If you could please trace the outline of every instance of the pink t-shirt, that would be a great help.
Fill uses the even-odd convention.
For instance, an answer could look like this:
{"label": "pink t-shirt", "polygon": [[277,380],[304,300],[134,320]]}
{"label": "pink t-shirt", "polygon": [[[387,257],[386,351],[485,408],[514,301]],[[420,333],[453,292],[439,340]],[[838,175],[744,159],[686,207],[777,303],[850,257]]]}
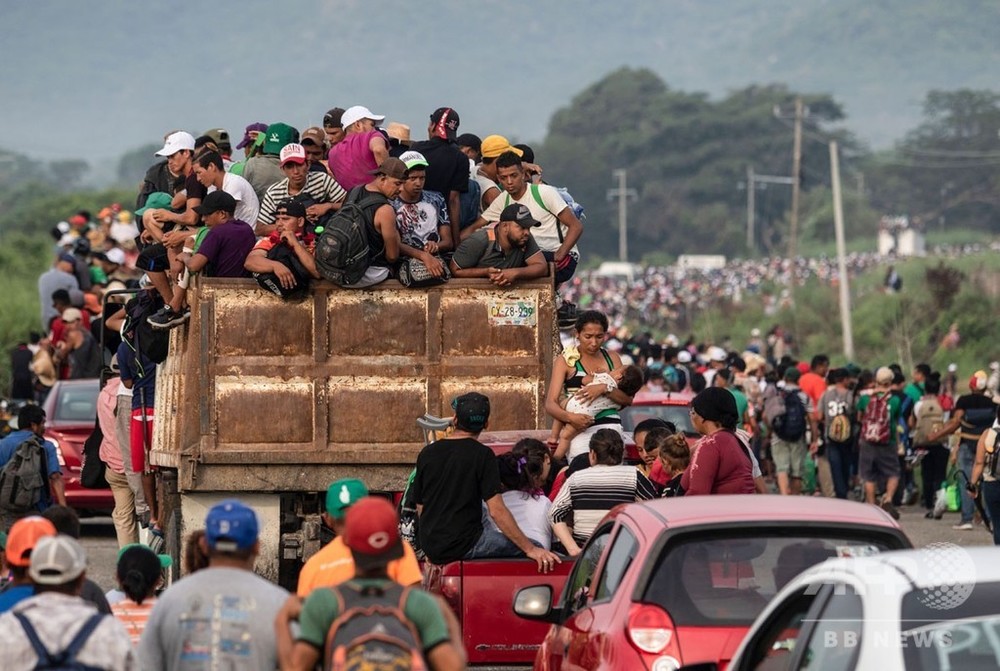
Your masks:
{"label": "pink t-shirt", "polygon": [[363,133],[355,133],[349,134],[339,143],[330,150],[328,157],[328,165],[336,181],[346,190],[369,183],[375,178],[371,173],[378,167],[376,160],[370,148],[372,137],[377,136],[382,137],[378,130],[373,130]]}
{"label": "pink t-shirt", "polygon": [[123,457],[117,439],[115,409],[117,405],[117,394],[121,381],[119,377],[111,377],[101,391],[97,401],[97,411],[98,421],[103,433],[103,438],[99,450],[99,457],[110,469],[117,473],[124,473]]}
{"label": "pink t-shirt", "polygon": [[726,431],[718,431],[700,439],[692,451],[692,460],[682,476],[681,485],[685,491],[685,496],[707,494],[752,494],[756,491],[750,458],[733,433]]}

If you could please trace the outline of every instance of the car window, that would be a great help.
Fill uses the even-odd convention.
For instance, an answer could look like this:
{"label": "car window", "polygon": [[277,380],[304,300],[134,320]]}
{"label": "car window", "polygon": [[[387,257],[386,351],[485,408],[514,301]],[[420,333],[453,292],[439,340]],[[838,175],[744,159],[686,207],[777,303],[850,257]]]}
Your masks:
{"label": "car window", "polygon": [[607,599],[615,593],[622,581],[634,557],[638,545],[637,541],[628,528],[622,525],[611,547],[596,589],[594,596],[595,601]]}
{"label": "car window", "polygon": [[644,588],[644,600],[662,606],[678,626],[749,626],[778,591],[802,571],[829,558],[873,554],[895,546],[896,541],[880,535],[859,531],[865,538],[835,538],[831,534],[842,533],[819,524],[813,527],[792,530],[778,528],[715,530],[685,535],[665,545]]}
{"label": "car window", "polygon": [[904,595],[901,601],[900,620],[905,668],[920,671],[943,671],[947,669],[974,671],[997,668],[997,661],[1000,657],[1000,616],[997,606],[1000,601],[1000,582],[984,582],[973,583],[954,582],[936,587],[916,589]]}
{"label": "car window", "polygon": [[624,409],[620,412],[623,428],[627,431],[633,431],[635,426],[644,420],[656,418],[673,423],[679,431],[690,434],[697,433],[691,422],[688,405],[652,405],[648,406],[634,405]]}
{"label": "car window", "polygon": [[796,639],[809,611],[818,595],[817,591],[804,588],[788,596],[785,600],[752,635],[750,642],[747,648],[748,653],[739,666],[740,671],[776,671],[788,669],[793,660]]}
{"label": "car window", "polygon": [[838,585],[833,588],[815,620],[798,667],[801,670],[846,671],[855,667],[861,643],[863,616],[863,603],[861,598],[851,586]]}
{"label": "car window", "polygon": [[565,604],[564,614],[569,615],[579,610],[587,603],[591,588],[592,580],[601,556],[608,543],[610,536],[612,524],[596,530],[594,534],[576,561],[565,594]]}
{"label": "car window", "polygon": [[58,397],[54,415],[51,420],[81,422],[95,421],[96,415],[97,398],[99,394],[98,380],[94,380],[93,385],[85,385],[62,388]]}

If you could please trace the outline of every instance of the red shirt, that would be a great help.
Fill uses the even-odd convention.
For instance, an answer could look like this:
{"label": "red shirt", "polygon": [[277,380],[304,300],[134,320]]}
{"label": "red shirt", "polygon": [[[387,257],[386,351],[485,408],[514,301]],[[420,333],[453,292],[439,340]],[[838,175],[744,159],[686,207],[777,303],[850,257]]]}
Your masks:
{"label": "red shirt", "polygon": [[818,406],[819,401],[827,387],[826,383],[824,378],[816,373],[811,371],[801,375],[798,385],[801,390],[813,401],[814,406]]}
{"label": "red shirt", "polygon": [[751,460],[733,433],[726,431],[718,431],[700,439],[694,448],[690,465],[684,472],[681,481],[686,496],[705,494],[752,494],[756,491],[753,477]]}

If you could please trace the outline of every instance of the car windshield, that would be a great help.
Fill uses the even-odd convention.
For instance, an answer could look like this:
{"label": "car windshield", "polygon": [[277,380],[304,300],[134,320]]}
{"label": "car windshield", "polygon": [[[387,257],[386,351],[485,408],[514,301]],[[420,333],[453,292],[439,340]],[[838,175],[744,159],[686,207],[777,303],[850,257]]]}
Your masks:
{"label": "car windshield", "polygon": [[678,626],[750,625],[770,599],[793,578],[804,570],[829,558],[872,555],[898,545],[886,537],[865,532],[849,535],[819,524],[806,532],[801,529],[715,530],[686,535],[664,546],[644,590],[643,601],[659,604],[667,611]]}
{"label": "car windshield", "polygon": [[966,671],[997,669],[1000,658],[1000,613],[997,606],[1000,601],[1000,582],[970,584],[953,584],[915,590],[904,595],[901,604],[900,625],[906,668],[924,671],[959,669]]}
{"label": "car windshield", "polygon": [[91,384],[78,385],[62,387],[59,392],[54,412],[54,416],[49,418],[51,421],[74,422],[95,422],[97,412],[96,408],[99,391],[99,381],[95,379]]}
{"label": "car windshield", "polygon": [[635,426],[644,420],[656,418],[673,423],[679,431],[689,434],[698,434],[691,422],[688,405],[645,405],[643,406],[631,406],[624,409],[620,413],[624,430],[633,431]]}

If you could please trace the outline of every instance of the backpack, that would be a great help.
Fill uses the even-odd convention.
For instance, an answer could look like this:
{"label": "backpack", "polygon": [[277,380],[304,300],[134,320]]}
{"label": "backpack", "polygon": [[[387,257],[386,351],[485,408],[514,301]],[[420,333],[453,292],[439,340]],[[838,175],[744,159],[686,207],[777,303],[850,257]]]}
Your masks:
{"label": "backpack", "polygon": [[372,247],[369,238],[368,227],[373,225],[373,211],[382,205],[388,204],[388,200],[381,194],[370,192],[362,186],[354,189],[339,209],[327,223],[316,245],[315,256],[317,269],[324,278],[339,286],[350,286],[361,280],[370,266]]}
{"label": "backpack", "polygon": [[83,446],[80,480],[81,487],[93,489],[105,489],[109,487],[106,477],[106,465],[101,459],[99,454],[101,444],[104,438],[103,432],[99,423],[95,417],[95,428],[85,442]]}
{"label": "backpack", "polygon": [[998,432],[995,428],[986,429],[985,446],[985,456],[984,474],[988,474],[991,478],[996,479],[997,475],[998,457],[1000,453],[997,449]]}
{"label": "backpack", "polygon": [[[529,186],[529,191],[533,199],[537,205],[557,219],[556,228],[560,245],[564,240],[563,224],[558,221],[558,216],[546,207],[537,184],[531,183]],[[509,193],[505,193],[505,198],[504,207],[508,206],[511,202],[511,198]],[[564,191],[568,196],[568,191],[553,186],[560,194],[565,202],[567,197],[562,195]],[[580,206],[573,201],[573,206],[566,202],[572,209],[574,205],[579,207],[582,215],[582,206]],[[578,219],[582,218],[578,215]],[[569,196],[570,200],[573,197]]]}
{"label": "backpack", "polygon": [[35,670],[62,671],[99,671],[99,667],[94,667],[77,662],[76,657],[86,643],[90,636],[106,615],[102,613],[97,613],[91,616],[80,629],[65,649],[57,653],[50,652],[41,641],[34,627],[23,613],[13,613],[21,625],[38,658]]}
{"label": "backpack", "polygon": [[24,513],[35,509],[43,497],[44,492],[48,485],[47,462],[44,445],[37,435],[33,434],[18,446],[10,459],[0,472],[0,509],[15,513]]}
{"label": "backpack", "polygon": [[404,258],[400,263],[397,272],[398,281],[405,287],[419,287],[434,286],[446,283],[451,276],[448,262],[437,255],[437,260],[441,262],[444,268],[444,274],[440,277],[433,276],[421,260],[410,257]]}
{"label": "backpack", "polygon": [[965,411],[960,424],[962,432],[973,436],[981,435],[985,430],[991,427],[997,415],[995,404],[994,406],[987,408],[977,408],[966,410]]}
{"label": "backpack", "polygon": [[832,417],[828,423],[826,430],[826,436],[829,441],[836,443],[844,443],[850,441],[852,430],[852,425],[849,417],[845,414],[839,414]]}
{"label": "backpack", "polygon": [[927,437],[941,429],[944,423],[944,411],[940,403],[935,399],[925,400],[920,404],[919,412],[915,416],[915,426],[913,434],[913,446],[921,446],[929,443]]}
{"label": "backpack", "polygon": [[266,255],[267,259],[279,262],[288,268],[292,273],[296,282],[292,288],[286,289],[281,284],[275,272],[253,272],[252,275],[260,287],[284,299],[295,299],[302,298],[308,295],[312,278],[308,271],[299,260],[294,251],[285,243],[281,242],[270,249]]}
{"label": "backpack", "polygon": [[783,399],[785,410],[782,414],[775,416],[771,423],[772,428],[776,436],[787,441],[797,441],[805,436],[807,427],[806,410],[798,391],[781,391],[780,394]]}
{"label": "backpack", "polygon": [[890,437],[890,415],[889,406],[890,394],[888,392],[881,394],[872,394],[865,409],[861,424],[861,438],[870,444],[877,445],[888,445]]}
{"label": "backpack", "polygon": [[404,607],[411,590],[387,579],[379,585],[360,585],[352,581],[331,588],[338,600],[339,613],[327,634],[325,648],[327,657],[325,668],[334,671],[399,671],[405,669],[424,671],[425,667],[419,635],[415,627],[404,614]]}
{"label": "backpack", "polygon": [[[155,291],[146,290],[139,292],[125,304],[126,317],[123,326],[124,339],[133,351],[144,355],[154,363],[162,363],[166,358],[169,345],[169,331],[164,329],[154,329],[146,320],[164,306],[164,302]],[[136,356],[137,366],[142,369],[140,357]],[[139,374],[144,377],[147,373],[140,369]]]}

